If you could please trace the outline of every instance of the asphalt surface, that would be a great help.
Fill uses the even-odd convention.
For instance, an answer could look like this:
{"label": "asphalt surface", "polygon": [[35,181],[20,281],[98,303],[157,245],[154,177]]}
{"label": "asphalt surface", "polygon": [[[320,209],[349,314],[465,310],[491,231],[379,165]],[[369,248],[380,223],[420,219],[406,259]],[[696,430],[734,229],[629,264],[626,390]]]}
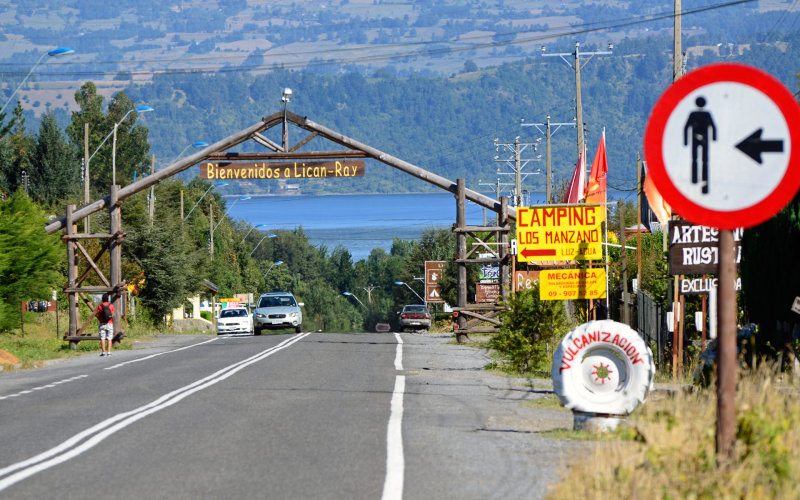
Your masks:
{"label": "asphalt surface", "polygon": [[0,373],[0,437],[0,498],[241,498],[314,499],[388,498],[386,483],[391,470],[392,445],[387,425],[395,409],[397,379],[404,379],[400,481],[403,499],[542,498],[572,453],[582,453],[585,443],[546,438],[541,431],[572,428],[572,415],[564,410],[527,407],[521,403],[544,396],[552,391],[548,381],[536,381],[532,389],[527,381],[499,376],[482,369],[490,361],[482,350],[451,343],[451,335],[403,334],[399,355],[396,334],[316,334],[233,337],[174,335],[137,343],[131,351],[117,351],[108,359],[89,354],[33,370]]}

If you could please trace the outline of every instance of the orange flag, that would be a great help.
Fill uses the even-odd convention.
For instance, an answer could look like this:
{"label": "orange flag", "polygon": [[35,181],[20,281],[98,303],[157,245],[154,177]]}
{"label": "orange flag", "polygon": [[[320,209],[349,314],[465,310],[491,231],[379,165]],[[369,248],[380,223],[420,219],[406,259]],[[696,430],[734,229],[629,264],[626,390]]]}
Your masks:
{"label": "orange flag", "polygon": [[607,163],[605,141],[605,132],[604,130],[593,162],[588,184],[587,184],[585,193],[586,203],[606,203],[606,183],[608,167]]}
{"label": "orange flag", "polygon": [[651,209],[662,226],[665,227],[672,214],[671,208],[662,197],[656,188],[650,176],[646,174],[643,186],[643,190],[646,196]]}
{"label": "orange flag", "polygon": [[571,180],[567,191],[564,197],[563,203],[578,203],[584,199],[585,169],[585,148],[580,156]]}

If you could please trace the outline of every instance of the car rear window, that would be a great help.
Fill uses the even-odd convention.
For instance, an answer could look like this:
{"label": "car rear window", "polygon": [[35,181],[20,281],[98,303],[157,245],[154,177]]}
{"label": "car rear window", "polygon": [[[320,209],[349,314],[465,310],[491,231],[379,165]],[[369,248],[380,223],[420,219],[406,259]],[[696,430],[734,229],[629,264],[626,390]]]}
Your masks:
{"label": "car rear window", "polygon": [[268,297],[261,297],[258,307],[289,307],[296,306],[295,300],[290,296],[272,296]]}
{"label": "car rear window", "polygon": [[249,315],[245,309],[226,309],[221,312],[220,317],[224,318],[235,317],[245,317]]}
{"label": "car rear window", "polygon": [[406,313],[419,314],[428,314],[428,311],[426,307],[421,305],[419,306],[407,306],[403,309]]}

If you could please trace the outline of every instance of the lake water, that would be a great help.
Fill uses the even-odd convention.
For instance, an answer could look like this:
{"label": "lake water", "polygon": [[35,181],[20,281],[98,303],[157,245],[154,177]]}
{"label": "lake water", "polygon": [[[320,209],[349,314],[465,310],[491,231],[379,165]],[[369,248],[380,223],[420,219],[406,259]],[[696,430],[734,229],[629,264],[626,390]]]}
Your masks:
{"label": "lake water", "polygon": [[[425,228],[450,228],[456,221],[456,204],[454,194],[443,193],[377,195],[267,196],[255,197],[234,203],[236,198],[226,198],[230,217],[248,222],[253,225],[266,224],[259,230],[294,229],[301,226],[314,246],[324,245],[330,250],[340,244],[350,251],[354,261],[365,259],[374,248],[382,248],[389,252],[394,237],[409,240],[417,240]],[[467,225],[483,225],[484,211],[482,207],[468,201],[466,205]],[[487,216],[490,226],[496,219],[496,213],[487,210]],[[531,203],[541,203],[544,198],[544,192],[538,201],[535,193]],[[609,192],[609,201],[621,194]]]}
{"label": "lake water", "polygon": [[[425,228],[450,228],[456,221],[456,203],[454,195],[447,193],[425,194],[290,196],[263,196],[237,202],[233,205],[234,198],[227,198],[230,218],[243,220],[253,225],[267,224],[259,230],[294,229],[301,226],[314,246],[325,245],[330,251],[339,244],[350,250],[354,261],[365,259],[374,248],[382,248],[389,252],[394,237],[410,240],[417,240]],[[467,202],[467,224],[474,225],[483,224],[483,208],[473,203]],[[486,214],[490,221],[497,215],[489,210]]]}

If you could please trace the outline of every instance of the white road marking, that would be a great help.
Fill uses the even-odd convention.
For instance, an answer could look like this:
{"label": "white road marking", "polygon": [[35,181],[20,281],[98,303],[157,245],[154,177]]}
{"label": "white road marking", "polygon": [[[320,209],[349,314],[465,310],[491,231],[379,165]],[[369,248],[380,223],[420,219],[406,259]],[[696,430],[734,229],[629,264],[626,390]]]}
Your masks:
{"label": "white road marking", "polygon": [[396,378],[394,390],[391,402],[391,411],[387,429],[387,445],[386,474],[382,496],[382,500],[401,500],[403,495],[404,479],[404,458],[402,432],[403,400],[405,385],[405,376],[399,374]]}
{"label": "white road marking", "polygon": [[119,368],[129,364],[135,363],[147,360],[155,357],[180,351],[198,346],[218,340],[218,336],[209,340],[167,351],[162,352],[120,363],[104,368],[106,370],[111,370]]}
{"label": "white road marking", "polygon": [[0,469],[0,491],[38,473],[74,458],[94,447],[108,437],[141,419],[177,403],[190,395],[217,384],[250,365],[260,361],[298,342],[311,333],[307,333],[292,337],[247,359],[237,362],[193,383],[166,394],[152,402],[130,411],[118,414],[79,433],[53,448],[28,459]]}
{"label": "white road marking", "polygon": [[398,333],[394,333],[398,343],[397,344],[395,362],[394,360],[395,370],[403,370],[402,358],[403,342],[401,337]]}
{"label": "white road marking", "polygon": [[22,391],[16,393],[3,396],[0,396],[0,400],[12,398],[31,393],[35,391],[41,390],[47,388],[52,388],[58,385],[66,383],[87,377],[87,374],[83,374],[51,383],[45,385]]}

